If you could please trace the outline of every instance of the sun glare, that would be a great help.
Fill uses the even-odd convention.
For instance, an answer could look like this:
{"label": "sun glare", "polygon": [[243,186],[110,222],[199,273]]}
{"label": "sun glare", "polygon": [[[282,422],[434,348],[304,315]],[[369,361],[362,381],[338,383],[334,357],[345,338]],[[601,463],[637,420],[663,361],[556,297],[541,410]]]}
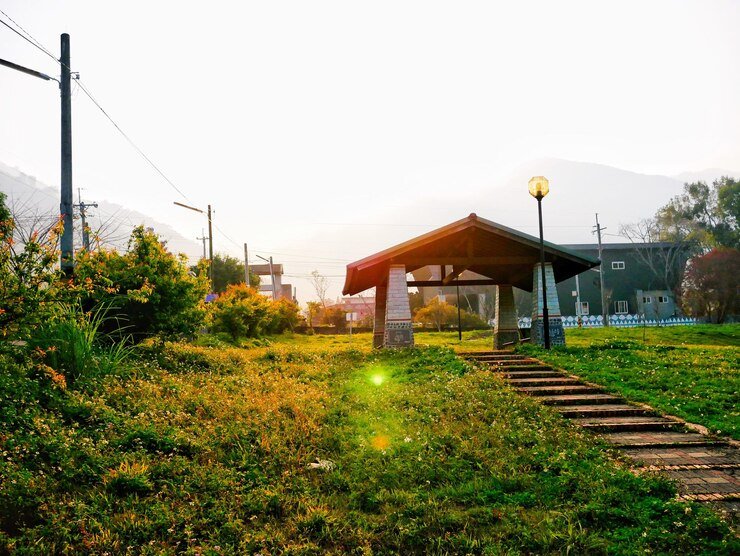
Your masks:
{"label": "sun glare", "polygon": [[371,382],[377,386],[379,386],[385,381],[385,377],[383,375],[379,374],[373,374],[371,377]]}

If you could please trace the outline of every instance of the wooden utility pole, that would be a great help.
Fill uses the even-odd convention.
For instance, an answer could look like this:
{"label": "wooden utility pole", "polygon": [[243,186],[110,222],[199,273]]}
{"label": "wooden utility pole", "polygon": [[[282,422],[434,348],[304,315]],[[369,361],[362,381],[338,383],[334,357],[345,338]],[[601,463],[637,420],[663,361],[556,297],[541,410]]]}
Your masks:
{"label": "wooden utility pole", "polygon": [[209,203],[207,211],[209,233],[208,237],[209,247],[209,276],[211,283],[211,287],[213,288],[214,281],[213,258],[213,244],[212,237],[213,239],[212,222],[212,211],[211,206]]}
{"label": "wooden utility pole", "polygon": [[598,255],[601,262],[599,269],[602,311],[603,325],[607,328],[609,325],[608,307],[606,299],[606,287],[604,277],[604,264],[602,254],[603,250],[602,247],[601,232],[607,228],[601,227],[598,218],[598,213],[596,213],[596,223],[594,232],[591,233],[597,233],[598,247]]}
{"label": "wooden utility pole", "polygon": [[208,239],[208,238],[205,234],[205,232],[202,228],[202,237],[197,237],[196,239],[200,241],[202,241],[202,246],[203,254],[202,256],[203,260],[207,260],[206,243]]}
{"label": "wooden utility pole", "polygon": [[61,238],[61,269],[67,275],[71,275],[73,268],[74,247],[73,236],[73,195],[72,172],[72,142],[71,119],[71,86],[70,55],[70,35],[64,32],[61,36],[61,78],[60,82],[61,100],[61,192],[60,213],[63,225],[63,230]]}
{"label": "wooden utility pole", "polygon": [[81,192],[78,187],[78,204],[73,206],[79,209],[81,218],[82,232],[83,248],[89,252],[90,248],[90,244],[89,229],[87,225],[86,218],[87,214],[86,213],[87,208],[92,207],[97,208],[99,204],[95,203],[84,203],[81,198]]}
{"label": "wooden utility pole", "polygon": [[245,283],[248,287],[250,286],[249,269],[248,254],[248,250],[247,243],[244,243],[244,256],[245,278]]}

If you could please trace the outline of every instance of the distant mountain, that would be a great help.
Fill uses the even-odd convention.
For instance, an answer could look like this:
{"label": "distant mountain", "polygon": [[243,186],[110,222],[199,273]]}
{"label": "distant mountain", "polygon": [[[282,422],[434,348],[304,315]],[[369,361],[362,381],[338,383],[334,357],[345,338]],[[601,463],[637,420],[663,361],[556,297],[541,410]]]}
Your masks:
{"label": "distant mountain", "polygon": [[736,179],[740,176],[740,172],[723,169],[713,168],[694,172],[685,172],[672,177],[679,180],[684,183],[691,183],[701,181],[710,184],[715,180],[721,177],[726,176]]}
{"label": "distant mountain", "polygon": [[[166,241],[169,250],[176,253],[184,253],[194,261],[202,255],[202,247],[197,242],[187,239],[171,227],[144,214],[126,208],[120,205],[98,200],[98,208],[89,208],[88,224],[93,232],[99,232],[103,244],[118,249],[125,249],[131,232],[135,226],[141,225],[152,228]],[[57,188],[50,187],[17,169],[0,163],[0,190],[7,195],[7,203],[22,222],[42,221],[53,222],[59,215],[60,194]],[[81,245],[80,224],[78,219],[75,219],[75,246]],[[75,196],[75,204],[79,200]]]}
{"label": "distant mountain", "polygon": [[[591,231],[597,212],[601,224],[609,228],[603,240],[607,242],[624,241],[611,234],[617,234],[621,224],[629,224],[654,215],[658,209],[683,190],[683,181],[669,176],[643,174],[599,164],[547,158],[527,162],[500,179],[480,180],[483,185],[467,192],[451,183],[448,186],[449,194],[432,198],[427,195],[418,205],[399,208],[391,220],[398,223],[406,221],[435,220],[437,227],[466,216],[471,212],[493,221],[534,235],[538,235],[536,203],[528,193],[527,186],[531,176],[544,175],[550,180],[550,192],[542,203],[545,232],[548,239],[558,243],[588,243],[596,240]],[[383,235],[398,234],[396,229],[379,230]]]}

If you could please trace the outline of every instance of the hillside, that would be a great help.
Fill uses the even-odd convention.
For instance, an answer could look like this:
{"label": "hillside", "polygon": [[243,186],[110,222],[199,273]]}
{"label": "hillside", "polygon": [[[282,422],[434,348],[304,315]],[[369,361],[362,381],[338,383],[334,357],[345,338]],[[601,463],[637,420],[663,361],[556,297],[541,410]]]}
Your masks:
{"label": "hillside", "polygon": [[[196,260],[202,253],[202,248],[198,243],[183,236],[170,226],[144,214],[117,204],[83,195],[83,199],[87,202],[98,201],[98,208],[90,208],[88,223],[93,232],[99,232],[102,244],[116,248],[125,249],[131,231],[135,226],[142,225],[153,228],[163,238],[168,241],[168,247],[174,252],[181,252]],[[8,196],[8,203],[24,224],[38,219],[48,222],[54,221],[59,212],[59,190],[45,184],[16,168],[12,168],[0,162],[0,190]],[[75,219],[75,245],[81,245],[79,221]],[[75,190],[75,203],[79,202],[78,195]]]}

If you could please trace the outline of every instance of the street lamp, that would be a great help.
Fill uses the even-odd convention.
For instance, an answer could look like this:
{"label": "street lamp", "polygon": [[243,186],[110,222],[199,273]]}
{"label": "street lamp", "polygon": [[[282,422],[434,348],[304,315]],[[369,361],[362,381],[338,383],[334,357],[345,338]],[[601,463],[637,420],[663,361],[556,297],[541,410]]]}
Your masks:
{"label": "street lamp", "polygon": [[549,181],[543,176],[535,176],[530,179],[528,184],[529,188],[529,193],[536,198],[538,205],[540,244],[541,280],[542,285],[543,317],[544,345],[545,349],[550,349],[550,339],[549,316],[547,301],[546,278],[542,215],[541,200],[549,193]]}
{"label": "street lamp", "polygon": [[212,215],[211,204],[208,205],[207,212],[195,207],[194,207],[175,201],[174,204],[181,207],[203,214],[207,214],[209,231],[208,237],[209,243],[209,277],[211,284],[211,288],[213,288],[213,243],[212,239],[213,235],[212,230]]}
{"label": "street lamp", "polygon": [[257,258],[263,260],[269,264],[269,269],[271,280],[272,296],[273,300],[277,299],[276,295],[275,280],[273,269],[273,257],[271,256],[267,259],[259,255],[256,255]]}

